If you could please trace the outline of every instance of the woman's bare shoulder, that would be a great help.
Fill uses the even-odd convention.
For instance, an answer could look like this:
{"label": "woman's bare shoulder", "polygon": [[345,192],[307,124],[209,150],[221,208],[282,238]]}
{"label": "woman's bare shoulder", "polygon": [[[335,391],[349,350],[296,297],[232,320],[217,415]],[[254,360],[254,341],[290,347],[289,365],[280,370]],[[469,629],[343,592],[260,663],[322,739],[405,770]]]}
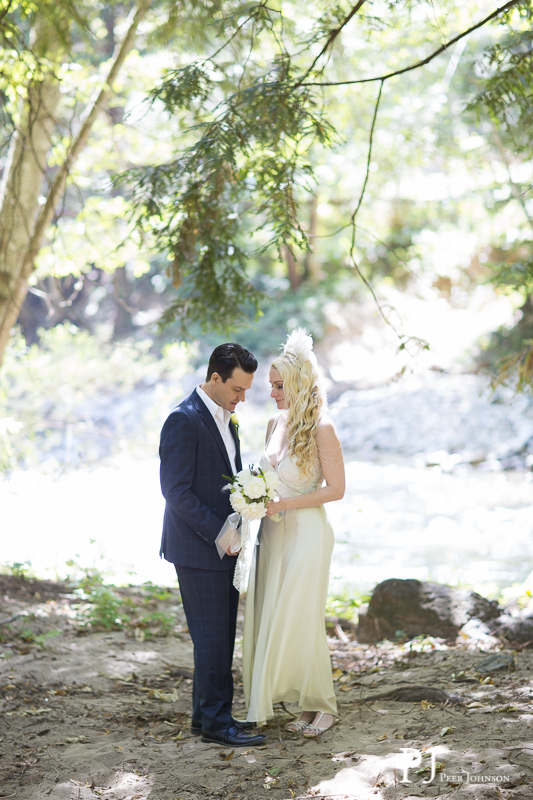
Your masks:
{"label": "woman's bare shoulder", "polygon": [[333,442],[337,447],[339,444],[339,440],[333,421],[329,416],[325,415],[320,418],[317,425],[316,439],[318,447],[326,447]]}

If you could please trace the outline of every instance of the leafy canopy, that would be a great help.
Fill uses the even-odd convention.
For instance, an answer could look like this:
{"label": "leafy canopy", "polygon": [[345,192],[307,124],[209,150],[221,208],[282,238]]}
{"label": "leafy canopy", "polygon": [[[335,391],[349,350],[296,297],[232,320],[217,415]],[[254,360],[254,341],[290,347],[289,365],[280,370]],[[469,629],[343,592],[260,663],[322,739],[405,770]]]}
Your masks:
{"label": "leafy canopy", "polygon": [[[333,114],[335,87],[354,85],[353,103],[368,96],[358,84],[375,84],[374,105],[366,157],[366,173],[348,222],[351,232],[350,259],[352,267],[362,275],[354,256],[357,214],[362,204],[370,173],[373,136],[385,81],[420,68],[447,51],[447,47],[494,20],[499,21],[516,6],[525,9],[530,4],[513,0],[446,39],[437,25],[423,30],[415,56],[407,47],[401,20],[413,29],[410,3],[316,3],[304,6],[296,2],[280,5],[264,1],[253,5],[230,2],[223,5],[212,29],[212,55],[183,58],[180,66],[169,70],[150,96],[154,105],[162,104],[168,115],[181,120],[185,127],[184,146],[173,160],[153,166],[134,168],[119,179],[133,187],[136,224],[142,239],[151,238],[159,249],[167,252],[176,296],[163,317],[164,325],[178,316],[184,329],[189,323],[199,323],[205,328],[229,328],[242,318],[246,303],[259,308],[260,294],[251,283],[247,269],[250,257],[274,250],[279,258],[310,249],[310,241],[299,220],[299,206],[314,184],[316,154],[343,142]],[[391,26],[388,50],[373,62],[343,57],[355,30],[368,39]]]}

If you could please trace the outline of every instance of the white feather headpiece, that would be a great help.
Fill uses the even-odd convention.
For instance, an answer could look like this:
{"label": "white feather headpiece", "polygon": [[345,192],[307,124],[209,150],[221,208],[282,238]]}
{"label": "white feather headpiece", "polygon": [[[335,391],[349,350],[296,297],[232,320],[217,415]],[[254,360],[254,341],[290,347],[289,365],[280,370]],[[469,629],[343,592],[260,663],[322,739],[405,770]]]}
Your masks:
{"label": "white feather headpiece", "polygon": [[303,328],[297,328],[288,335],[287,340],[283,348],[283,353],[294,355],[303,362],[310,361],[314,368],[317,369],[317,360],[313,350],[313,340],[310,334]]}

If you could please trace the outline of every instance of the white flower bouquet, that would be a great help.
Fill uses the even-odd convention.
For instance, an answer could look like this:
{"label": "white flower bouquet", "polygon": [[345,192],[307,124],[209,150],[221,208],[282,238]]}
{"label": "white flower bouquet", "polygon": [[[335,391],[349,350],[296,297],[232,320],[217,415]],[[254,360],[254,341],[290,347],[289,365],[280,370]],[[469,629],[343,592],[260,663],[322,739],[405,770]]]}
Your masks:
{"label": "white flower bouquet", "polygon": [[[215,541],[218,553],[221,559],[227,554],[238,555],[233,582],[239,592],[246,589],[255,543],[255,537],[251,535],[250,522],[266,517],[266,504],[275,497],[279,480],[276,472],[272,470],[264,471],[260,468],[250,467],[242,470],[232,477],[224,476],[231,482],[224,488],[230,491],[230,502],[235,513],[229,515]],[[281,514],[272,515],[271,520],[278,522],[283,518]]]}
{"label": "white flower bouquet", "polygon": [[[275,471],[264,471],[260,468],[250,468],[242,470],[229,479],[230,501],[232,508],[245,519],[249,521],[262,519],[266,514],[266,504],[275,497],[279,480],[278,475]],[[279,514],[271,519],[279,518]]]}

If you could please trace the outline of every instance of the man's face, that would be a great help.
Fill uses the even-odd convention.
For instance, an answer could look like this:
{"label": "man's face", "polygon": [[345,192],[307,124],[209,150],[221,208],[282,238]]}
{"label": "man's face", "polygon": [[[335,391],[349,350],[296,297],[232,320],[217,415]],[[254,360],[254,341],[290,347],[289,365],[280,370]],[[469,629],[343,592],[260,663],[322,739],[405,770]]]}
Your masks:
{"label": "man's face", "polygon": [[245,402],[245,393],[251,388],[253,381],[254,373],[248,373],[237,367],[230,378],[224,383],[218,373],[214,372],[211,377],[210,381],[207,385],[209,390],[208,392],[211,398],[219,405],[223,408],[233,413],[239,402]]}

